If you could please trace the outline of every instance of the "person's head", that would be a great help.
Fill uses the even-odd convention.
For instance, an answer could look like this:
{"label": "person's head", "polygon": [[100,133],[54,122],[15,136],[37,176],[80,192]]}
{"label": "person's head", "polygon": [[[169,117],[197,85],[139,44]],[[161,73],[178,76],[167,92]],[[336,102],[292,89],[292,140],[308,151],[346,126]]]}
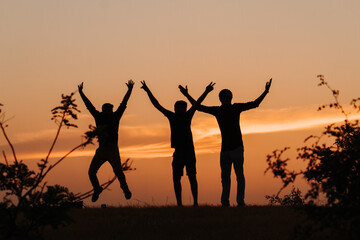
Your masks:
{"label": "person's head", "polygon": [[224,89],[220,91],[219,96],[220,102],[223,104],[231,104],[232,96],[232,92],[228,89]]}
{"label": "person's head", "polygon": [[187,109],[187,103],[184,101],[177,101],[174,105],[175,113],[185,113]]}
{"label": "person's head", "polygon": [[112,113],[113,111],[113,105],[109,103],[106,103],[102,105],[102,112],[107,113]]}

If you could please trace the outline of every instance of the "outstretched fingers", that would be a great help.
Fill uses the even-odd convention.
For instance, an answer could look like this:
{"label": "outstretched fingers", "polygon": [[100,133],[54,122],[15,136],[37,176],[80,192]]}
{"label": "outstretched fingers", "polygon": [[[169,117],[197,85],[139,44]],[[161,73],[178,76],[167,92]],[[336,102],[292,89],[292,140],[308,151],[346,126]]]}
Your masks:
{"label": "outstretched fingers", "polygon": [[83,81],[82,83],[78,85],[78,90],[81,91],[82,91],[83,87]]}
{"label": "outstretched fingers", "polygon": [[268,91],[270,88],[272,81],[272,77],[266,84],[266,90]]}
{"label": "outstretched fingers", "polygon": [[185,94],[188,93],[188,88],[186,84],[185,88],[181,85],[179,85],[178,88],[180,89],[181,93]]}
{"label": "outstretched fingers", "polygon": [[135,84],[133,80],[130,79],[127,83],[126,82],[127,87],[132,88],[134,85]]}
{"label": "outstretched fingers", "polygon": [[145,80],[139,82],[143,85],[142,86],[141,88],[143,88],[147,86]]}
{"label": "outstretched fingers", "polygon": [[206,88],[206,90],[210,92],[211,91],[214,89],[214,85],[217,83],[210,82],[210,83]]}
{"label": "outstretched fingers", "polygon": [[149,89],[147,85],[146,84],[145,80],[139,82],[143,85],[140,87],[146,91],[150,90]]}

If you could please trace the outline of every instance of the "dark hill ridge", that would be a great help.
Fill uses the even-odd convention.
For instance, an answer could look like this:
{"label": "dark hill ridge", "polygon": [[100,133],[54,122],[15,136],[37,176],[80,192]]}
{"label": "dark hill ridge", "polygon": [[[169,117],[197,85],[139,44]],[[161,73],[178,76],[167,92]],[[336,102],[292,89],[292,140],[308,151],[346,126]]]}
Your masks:
{"label": "dark hill ridge", "polygon": [[222,208],[224,207],[202,206],[197,208],[189,207],[138,207],[101,208],[73,209],[70,215],[76,222],[68,226],[57,230],[47,229],[44,234],[45,239],[153,239],[244,239],[250,239],[254,240],[259,239],[291,239],[294,227],[304,220],[304,216],[293,209],[284,207],[256,206],[242,207],[238,208],[234,207]]}

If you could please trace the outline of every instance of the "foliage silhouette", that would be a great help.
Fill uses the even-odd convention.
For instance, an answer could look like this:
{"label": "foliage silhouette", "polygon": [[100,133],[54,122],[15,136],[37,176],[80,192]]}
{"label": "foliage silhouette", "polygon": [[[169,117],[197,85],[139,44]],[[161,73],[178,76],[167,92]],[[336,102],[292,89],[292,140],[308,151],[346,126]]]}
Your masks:
{"label": "foliage silhouette", "polygon": [[304,206],[304,199],[301,192],[298,188],[296,190],[294,186],[293,187],[290,193],[281,197],[280,197],[277,195],[266,195],[265,198],[270,202],[268,203],[272,206],[276,205],[288,207],[300,207]]}
{"label": "foliage silhouette", "polygon": [[[71,207],[78,206],[82,207],[82,201],[92,195],[92,190],[85,193],[74,194],[65,187],[59,185],[49,186],[44,180],[48,173],[74,151],[85,147],[89,144],[93,144],[93,141],[96,137],[96,128],[90,124],[89,131],[85,132],[84,137],[85,141],[72,149],[67,153],[52,164],[49,161],[52,151],[58,139],[61,130],[64,126],[69,128],[78,126],[71,122],[77,119],[76,113],[79,112],[75,103],[74,92],[69,95],[62,95],[61,105],[52,109],[52,118],[58,126],[55,137],[45,158],[40,160],[37,165],[38,171],[30,170],[27,165],[17,158],[15,149],[6,132],[7,123],[9,119],[5,119],[5,114],[0,107],[0,128],[4,137],[12,152],[13,162],[9,162],[4,150],[2,153],[6,164],[0,163],[0,190],[4,195],[0,205],[0,238],[41,238],[42,233],[45,226],[49,225],[55,228],[71,223],[71,219],[67,214],[67,210]],[[124,171],[128,170],[132,170],[129,159],[123,163]],[[105,189],[109,187],[113,180],[112,179],[102,185]]]}
{"label": "foliage silhouette", "polygon": [[[324,79],[324,75],[317,75],[320,81],[319,86],[325,86],[331,91],[335,101],[329,104],[320,106],[318,111],[328,108],[339,110],[344,116],[344,121],[339,124],[334,123],[327,126],[320,136],[316,136],[312,135],[305,139],[305,142],[313,141],[309,146],[307,145],[297,149],[297,158],[302,160],[308,164],[305,169],[298,171],[287,169],[287,163],[291,158],[284,158],[283,154],[290,148],[286,147],[281,150],[276,150],[267,156],[268,167],[265,172],[271,171],[276,178],[280,178],[284,184],[277,194],[277,197],[282,190],[295,180],[298,176],[302,176],[310,184],[310,188],[305,196],[307,213],[312,222],[308,227],[307,233],[312,233],[326,229],[332,229],[338,236],[351,238],[360,236],[360,231],[358,227],[360,222],[359,216],[360,198],[360,126],[358,120],[350,121],[348,116],[355,111],[360,112],[360,107],[358,104],[360,98],[353,99],[350,104],[354,110],[349,112],[339,103],[339,91],[332,88]],[[326,201],[324,206],[318,207],[315,203],[319,201],[323,196]],[[348,235],[344,235],[345,231]]]}

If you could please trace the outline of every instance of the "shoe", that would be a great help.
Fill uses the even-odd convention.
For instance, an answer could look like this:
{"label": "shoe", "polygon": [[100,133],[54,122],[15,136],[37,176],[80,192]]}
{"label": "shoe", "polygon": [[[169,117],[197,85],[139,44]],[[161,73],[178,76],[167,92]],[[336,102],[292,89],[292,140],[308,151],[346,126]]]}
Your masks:
{"label": "shoe", "polygon": [[228,203],[222,203],[222,207],[230,207],[230,204]]}
{"label": "shoe", "polygon": [[132,194],[128,188],[124,188],[126,189],[123,189],[124,194],[126,199],[128,200],[131,199],[132,195]]}
{"label": "shoe", "polygon": [[91,200],[92,202],[96,202],[98,200],[99,196],[103,190],[103,189],[101,186],[98,190],[94,190],[94,192]]}
{"label": "shoe", "polygon": [[245,207],[246,205],[244,201],[243,201],[237,204],[239,205],[236,206],[241,207]]}

